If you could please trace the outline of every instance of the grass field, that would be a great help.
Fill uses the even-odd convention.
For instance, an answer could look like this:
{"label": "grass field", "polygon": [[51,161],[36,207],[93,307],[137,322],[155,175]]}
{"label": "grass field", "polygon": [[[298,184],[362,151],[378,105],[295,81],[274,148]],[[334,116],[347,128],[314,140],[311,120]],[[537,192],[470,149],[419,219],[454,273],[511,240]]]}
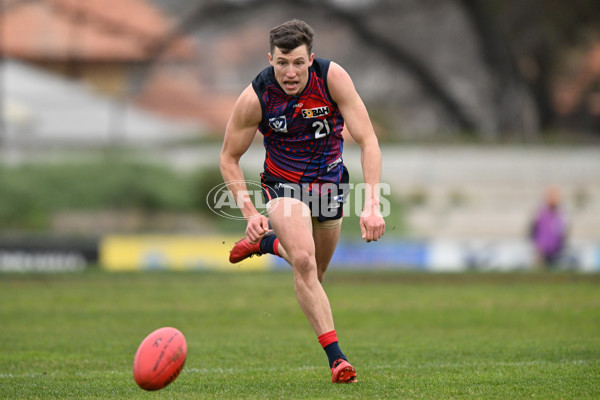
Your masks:
{"label": "grass field", "polygon": [[[331,385],[326,358],[295,300],[290,273],[169,273],[111,274],[97,271],[68,275],[0,275],[0,398],[21,399],[71,398],[76,399],[219,399],[250,398],[254,399],[337,398],[370,399],[397,398],[600,399],[600,276],[567,274],[473,274],[439,275],[404,273],[349,273],[332,271],[324,283],[333,307],[340,344],[360,375],[358,385]],[[189,355],[183,372],[175,382],[159,392],[146,392],[138,388],[132,378],[131,366],[137,346],[148,333],[161,326],[175,326],[186,335]]]}

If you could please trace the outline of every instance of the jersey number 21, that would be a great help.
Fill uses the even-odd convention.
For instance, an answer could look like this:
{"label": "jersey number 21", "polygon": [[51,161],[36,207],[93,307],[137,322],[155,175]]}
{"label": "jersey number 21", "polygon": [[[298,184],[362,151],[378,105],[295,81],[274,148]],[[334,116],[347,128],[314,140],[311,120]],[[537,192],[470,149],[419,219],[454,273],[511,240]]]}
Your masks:
{"label": "jersey number 21", "polygon": [[324,137],[330,134],[330,128],[329,124],[327,120],[318,120],[313,122],[312,126],[315,130],[314,135],[315,133],[315,139],[319,139]]}

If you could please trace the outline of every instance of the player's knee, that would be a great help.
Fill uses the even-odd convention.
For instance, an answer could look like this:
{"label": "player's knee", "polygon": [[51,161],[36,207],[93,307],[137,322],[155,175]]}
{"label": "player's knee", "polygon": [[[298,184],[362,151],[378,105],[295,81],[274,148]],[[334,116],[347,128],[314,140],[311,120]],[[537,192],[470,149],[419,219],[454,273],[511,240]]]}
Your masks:
{"label": "player's knee", "polygon": [[301,251],[296,254],[295,253],[292,261],[293,268],[300,277],[306,277],[316,272],[316,262],[313,254],[305,251]]}

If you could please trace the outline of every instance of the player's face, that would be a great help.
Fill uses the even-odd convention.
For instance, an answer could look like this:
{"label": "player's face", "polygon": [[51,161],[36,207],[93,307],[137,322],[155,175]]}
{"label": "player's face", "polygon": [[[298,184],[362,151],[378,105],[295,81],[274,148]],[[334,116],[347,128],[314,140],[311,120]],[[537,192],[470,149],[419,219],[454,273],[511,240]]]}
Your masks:
{"label": "player's face", "polygon": [[280,86],[288,95],[295,96],[299,95],[307,85],[309,73],[308,71],[314,59],[314,54],[309,54],[306,45],[302,45],[285,54],[276,46],[273,54],[269,53],[269,62],[274,68],[275,77]]}

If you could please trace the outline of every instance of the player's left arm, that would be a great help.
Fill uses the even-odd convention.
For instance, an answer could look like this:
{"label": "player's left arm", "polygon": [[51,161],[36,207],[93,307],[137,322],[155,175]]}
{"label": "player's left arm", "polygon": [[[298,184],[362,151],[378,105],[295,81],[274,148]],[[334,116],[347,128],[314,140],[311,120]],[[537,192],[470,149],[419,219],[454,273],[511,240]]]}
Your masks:
{"label": "player's left arm", "polygon": [[349,75],[342,67],[332,61],[328,73],[328,86],[330,94],[339,107],[351,137],[356,141],[361,148],[361,161],[366,191],[365,203],[360,220],[362,238],[368,241],[377,240],[385,233],[385,222],[380,212],[379,183],[380,185],[382,159],[378,141],[365,105],[357,92]]}

